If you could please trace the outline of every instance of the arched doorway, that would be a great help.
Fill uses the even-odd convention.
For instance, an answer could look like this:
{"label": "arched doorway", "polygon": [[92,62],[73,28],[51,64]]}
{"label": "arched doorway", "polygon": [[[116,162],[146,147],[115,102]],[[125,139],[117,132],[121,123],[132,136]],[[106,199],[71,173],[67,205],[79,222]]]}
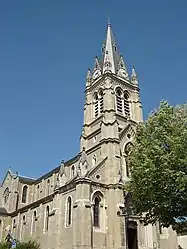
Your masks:
{"label": "arched doorway", "polygon": [[138,249],[137,233],[137,222],[133,221],[128,221],[127,224],[127,237],[128,249]]}

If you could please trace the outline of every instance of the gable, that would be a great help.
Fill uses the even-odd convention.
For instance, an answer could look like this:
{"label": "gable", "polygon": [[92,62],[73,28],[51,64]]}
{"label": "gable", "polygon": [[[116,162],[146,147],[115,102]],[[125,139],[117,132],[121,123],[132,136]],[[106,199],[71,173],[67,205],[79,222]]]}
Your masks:
{"label": "gable", "polygon": [[119,135],[121,147],[121,151],[123,151],[124,147],[125,144],[129,142],[133,141],[135,134],[135,128],[136,128],[134,124],[132,124],[128,123],[126,127],[124,127],[124,128],[120,133]]}
{"label": "gable", "polygon": [[3,180],[1,185],[2,187],[7,186],[8,186],[10,182],[14,175],[10,169],[9,169],[6,174]]}
{"label": "gable", "polygon": [[108,157],[105,157],[105,158],[101,160],[98,164],[89,171],[86,176],[90,178],[92,180],[96,182],[105,183],[107,181],[105,171],[106,162]]}

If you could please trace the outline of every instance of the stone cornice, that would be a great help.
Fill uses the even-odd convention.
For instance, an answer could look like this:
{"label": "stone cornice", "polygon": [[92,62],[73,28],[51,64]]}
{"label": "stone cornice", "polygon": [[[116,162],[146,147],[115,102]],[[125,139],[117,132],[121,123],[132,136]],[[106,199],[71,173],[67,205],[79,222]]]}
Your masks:
{"label": "stone cornice", "polygon": [[118,143],[119,145],[120,141],[118,138],[103,138],[100,142],[101,144],[106,143],[112,142],[113,143]]}
{"label": "stone cornice", "polygon": [[85,139],[90,139],[96,135],[97,135],[101,132],[101,128],[98,129],[94,131],[88,135],[83,137]]}
{"label": "stone cornice", "polygon": [[105,78],[107,77],[111,77],[111,79],[115,81],[116,80],[123,84],[128,86],[132,88],[134,90],[140,91],[139,90],[139,89],[138,85],[136,85],[132,84],[129,80],[123,79],[115,74],[108,72],[104,74],[103,74],[89,87],[85,89],[85,93],[86,93],[93,90],[94,88],[98,88],[97,87],[100,83],[104,83],[105,82]]}
{"label": "stone cornice", "polygon": [[75,189],[76,185],[80,183],[84,183],[89,184],[92,186],[96,186],[108,189],[114,189],[118,188],[122,189],[123,188],[122,184],[117,183],[115,184],[106,184],[97,182],[92,180],[88,177],[80,177],[82,178],[78,178],[72,182],[72,181],[58,189],[58,191],[56,191],[50,195],[41,199],[40,199],[13,212],[7,214],[6,216],[14,217],[15,216],[19,214],[17,213],[22,213],[26,212],[30,209],[33,209],[40,206],[42,204],[48,203],[52,201],[57,194],[65,193],[71,189],[71,190]]}
{"label": "stone cornice", "polygon": [[95,125],[101,121],[103,117],[103,114],[101,115],[97,118],[93,120],[93,121],[88,124],[86,122],[83,126],[85,127],[86,125],[87,127]]}

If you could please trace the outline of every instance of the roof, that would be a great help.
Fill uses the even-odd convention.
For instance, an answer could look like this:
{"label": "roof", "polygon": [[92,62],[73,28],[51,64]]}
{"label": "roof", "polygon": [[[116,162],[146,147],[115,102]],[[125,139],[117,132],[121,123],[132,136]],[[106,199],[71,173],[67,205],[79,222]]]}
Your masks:
{"label": "roof", "polygon": [[[25,176],[22,176],[17,174],[13,174],[11,170],[9,169],[3,181],[3,183],[6,178],[7,174],[11,174],[11,176],[15,178],[18,177],[19,181],[22,183],[30,185],[34,183],[36,184],[42,180],[43,179],[45,179],[49,177],[54,173],[58,172],[60,168],[60,166],[57,167],[46,173],[38,178],[33,178]],[[78,154],[72,158],[65,162],[65,166],[67,166],[71,165],[71,164],[76,162],[79,158],[81,153]],[[3,184],[4,183],[0,184],[3,185]]]}
{"label": "roof", "polygon": [[0,215],[4,215],[8,214],[7,210],[3,207],[0,207]]}
{"label": "roof", "polygon": [[34,183],[36,180],[36,179],[28,177],[22,176],[18,176],[19,178],[19,180],[21,183],[30,184]]}
{"label": "roof", "polygon": [[[41,181],[43,179],[45,179],[49,177],[54,173],[58,172],[60,168],[60,166],[57,167],[43,175],[35,180],[35,183],[37,183]],[[80,152],[79,154],[67,161],[66,161],[64,165],[67,166],[71,165],[71,164],[76,162],[79,158],[80,156]]]}

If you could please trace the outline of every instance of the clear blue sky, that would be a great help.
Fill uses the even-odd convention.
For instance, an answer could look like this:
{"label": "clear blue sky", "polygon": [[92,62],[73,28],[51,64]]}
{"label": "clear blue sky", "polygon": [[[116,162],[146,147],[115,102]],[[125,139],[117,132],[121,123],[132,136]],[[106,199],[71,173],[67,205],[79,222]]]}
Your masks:
{"label": "clear blue sky", "polygon": [[187,15],[187,1],[165,0],[152,1],[148,0],[137,0],[131,1],[117,0],[96,0],[92,1],[78,0],[37,0],[27,1],[23,0],[9,1],[0,0],[0,179],[3,179],[5,173],[10,165],[14,172],[18,171],[22,175],[37,177],[58,165],[61,159],[67,160],[79,152],[79,140],[83,118],[84,91],[87,68],[93,66],[94,57],[100,54],[102,43],[105,37],[106,27],[108,16],[110,16],[113,30],[121,52],[124,56],[128,68],[135,64],[139,77],[144,114],[145,119],[149,112],[158,105],[161,99],[166,99],[172,104],[185,103],[187,98]]}

